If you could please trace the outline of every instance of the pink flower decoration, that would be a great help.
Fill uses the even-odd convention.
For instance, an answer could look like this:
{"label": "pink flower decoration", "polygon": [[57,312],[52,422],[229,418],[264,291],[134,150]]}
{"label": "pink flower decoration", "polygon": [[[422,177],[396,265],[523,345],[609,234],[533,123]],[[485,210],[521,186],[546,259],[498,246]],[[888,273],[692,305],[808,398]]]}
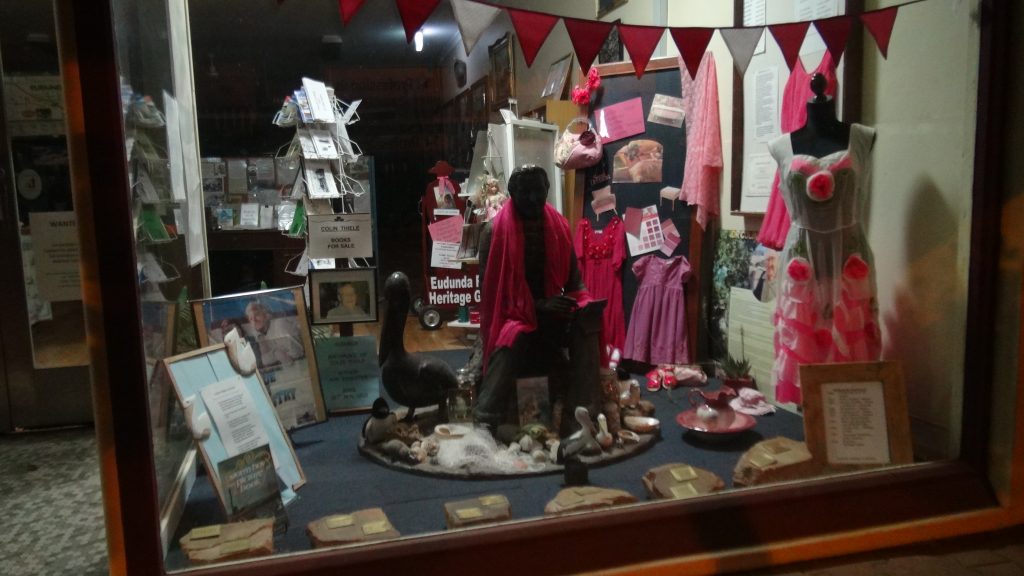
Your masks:
{"label": "pink flower decoration", "polygon": [[809,280],[811,275],[811,268],[809,262],[804,258],[799,257],[791,260],[787,267],[787,274],[793,281],[802,282]]}
{"label": "pink flower decoration", "polygon": [[859,254],[854,254],[848,257],[843,267],[843,275],[852,280],[861,280],[867,277],[869,273],[869,266]]}
{"label": "pink flower decoration", "polygon": [[834,180],[831,172],[825,171],[819,171],[811,176],[807,182],[807,191],[809,196],[813,199],[819,201],[827,200],[832,197],[834,189]]}
{"label": "pink flower decoration", "polygon": [[590,92],[587,88],[576,85],[571,92],[571,100],[576,104],[580,106],[590,105]]}
{"label": "pink flower decoration", "polygon": [[587,86],[591,92],[597,89],[601,86],[601,78],[599,73],[596,68],[591,68],[588,73],[587,80]]}

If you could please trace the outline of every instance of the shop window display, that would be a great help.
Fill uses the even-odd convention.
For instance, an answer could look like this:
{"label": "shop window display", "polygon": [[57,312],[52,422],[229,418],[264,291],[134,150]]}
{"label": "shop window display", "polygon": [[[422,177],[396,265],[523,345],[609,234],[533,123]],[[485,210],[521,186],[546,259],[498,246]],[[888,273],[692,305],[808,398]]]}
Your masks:
{"label": "shop window display", "polygon": [[[932,319],[913,295],[937,264],[920,246],[938,242],[959,268],[967,267],[969,248],[950,213],[929,214],[951,223],[952,232],[925,231],[908,179],[892,176],[895,164],[929,179],[942,163],[938,148],[909,157],[898,148],[923,144],[913,126],[963,107],[963,102],[936,101],[929,117],[902,120],[886,68],[907,68],[914,39],[899,40],[895,16],[963,30],[967,9],[939,15],[934,1],[847,16],[840,10],[742,27],[728,10],[720,25],[689,35],[687,15],[670,10],[664,21],[651,22],[622,2],[608,14],[621,30],[635,24],[670,29],[671,45],[649,58],[571,70],[589,97],[572,99],[601,148],[601,161],[578,169],[579,184],[570,188],[555,165],[555,138],[524,136],[532,153],[551,140],[542,165],[509,166],[508,127],[557,124],[541,97],[549,67],[571,49],[579,62],[591,62],[612,24],[590,13],[552,14],[461,0],[437,12],[398,2],[398,16],[376,6],[344,2],[334,27],[353,38],[372,22],[404,27],[407,36],[434,26],[480,39],[467,54],[461,42],[426,65],[396,55],[394,65],[448,71],[463,61],[468,79],[426,78],[416,94],[403,94],[402,72],[360,75],[374,67],[365,45],[324,62],[320,84],[282,66],[264,88],[276,92],[273,107],[248,102],[251,137],[239,146],[222,114],[229,104],[208,70],[222,43],[194,19],[237,23],[266,14],[234,15],[229,8],[194,7],[191,42],[194,58],[199,145],[204,158],[279,156],[278,161],[305,159],[286,184],[273,174],[244,179],[246,198],[258,207],[249,232],[291,233],[309,244],[317,231],[261,222],[260,206],[299,198],[310,227],[347,222],[333,217],[368,213],[379,241],[370,267],[328,241],[313,255],[294,244],[293,285],[304,284],[308,269],[372,270],[363,293],[343,283],[315,295],[319,309],[300,337],[306,341],[379,335],[380,396],[369,411],[339,413],[289,433],[306,481],[284,505],[288,528],[232,522],[206,475],[181,493],[185,505],[166,550],[166,567],[183,568],[194,564],[396,539],[451,529],[601,510],[656,500],[682,500],[789,480],[808,480],[847,470],[806,446],[807,421],[819,422],[822,410],[839,411],[822,432],[831,441],[888,445],[892,421],[908,422],[916,461],[953,457],[960,437],[955,409],[963,388],[961,360],[922,359],[903,339],[917,337],[961,358],[967,343],[943,330],[964,323],[966,278],[946,279],[950,319]],[[422,328],[407,316],[421,311],[433,268],[465,272],[467,302],[436,313],[475,332],[471,345],[454,350],[425,350],[409,343]],[[870,391],[834,392],[810,407],[801,403],[802,364],[874,363],[882,359],[902,367],[904,376],[885,383],[905,388],[906,403]],[[279,130],[271,120],[287,94],[284,110],[306,121],[334,123],[338,102],[362,100],[359,125],[339,122],[374,160],[373,210],[342,202],[352,140],[335,132]],[[506,71],[519,107],[484,101],[482,123],[468,98],[476,83],[493,72],[487,46],[508,37],[515,62]],[[938,187],[971,174],[973,150],[958,144],[965,158]],[[733,68],[765,80],[752,90],[733,90]],[[970,208],[970,201],[941,189],[923,192],[946,198],[953,212]],[[539,36],[526,30],[563,17],[574,25]],[[736,31],[760,30],[765,47],[734,41]],[[975,34],[958,35],[957,49],[978,52]],[[762,104],[756,117],[733,115],[754,97]],[[850,33],[862,41],[858,55],[842,54]],[[621,33],[628,54],[651,54],[631,45],[640,35]],[[310,171],[310,153],[340,162]],[[739,149],[722,137],[756,131]],[[735,187],[743,188],[745,210],[729,205]],[[842,90],[847,77],[856,77],[863,93]],[[493,203],[474,191],[482,185],[504,201]],[[870,465],[906,464],[908,460],[878,457]],[[960,128],[969,135],[975,114],[969,109]],[[866,371],[832,372],[839,383]],[[206,227],[213,236],[220,214],[211,211]],[[222,186],[231,195],[231,161]],[[502,134],[502,147],[479,135]],[[480,12],[467,19],[464,4]],[[418,202],[430,217],[416,216]]]}

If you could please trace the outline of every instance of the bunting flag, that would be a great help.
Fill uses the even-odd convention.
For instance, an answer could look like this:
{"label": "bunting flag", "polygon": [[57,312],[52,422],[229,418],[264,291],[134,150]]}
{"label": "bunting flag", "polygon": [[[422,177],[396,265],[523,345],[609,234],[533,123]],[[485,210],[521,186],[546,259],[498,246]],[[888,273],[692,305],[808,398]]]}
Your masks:
{"label": "bunting flag", "polygon": [[615,24],[608,22],[583,20],[572,18],[562,18],[568,33],[582,71],[587,73],[605,41]]}
{"label": "bunting flag", "polygon": [[744,75],[760,40],[764,32],[764,28],[724,28],[719,30],[733,58],[736,67],[741,77]]}
{"label": "bunting flag", "polygon": [[547,38],[553,27],[557,24],[559,17],[541,13],[511,9],[505,9],[509,16],[519,41],[527,67],[531,66],[541,46]]}
{"label": "bunting flag", "polygon": [[439,4],[441,0],[396,0],[397,5],[406,34],[407,39],[407,43],[411,43],[415,34],[421,27]]}
{"label": "bunting flag", "polygon": [[618,28],[620,36],[633,64],[637,78],[641,78],[658,43],[664,34],[664,28],[659,27],[627,25],[619,24]]}
{"label": "bunting flag", "polygon": [[841,16],[822,20],[814,21],[814,25],[826,46],[834,62],[838,64],[844,52],[851,29],[852,25],[852,21],[849,17]]}
{"label": "bunting flag", "polygon": [[808,29],[810,25],[810,21],[771,25],[769,29],[780,49],[790,71],[792,71],[797,59]]}
{"label": "bunting flag", "polygon": [[884,59],[887,59],[887,54],[892,31],[893,29],[899,6],[894,7],[872,12],[861,14],[860,18],[864,25],[875,40],[878,47]]}
{"label": "bunting flag", "polygon": [[339,9],[344,25],[347,26],[354,15],[361,7],[365,0],[339,0]]}
{"label": "bunting flag", "polygon": [[500,12],[498,8],[489,5],[472,2],[465,0],[451,0],[451,5],[455,19],[459,28],[467,57],[475,46],[483,32],[487,29]]}
{"label": "bunting flag", "polygon": [[691,78],[695,78],[702,58],[714,33],[715,29],[711,28],[670,28],[671,35],[682,57]]}

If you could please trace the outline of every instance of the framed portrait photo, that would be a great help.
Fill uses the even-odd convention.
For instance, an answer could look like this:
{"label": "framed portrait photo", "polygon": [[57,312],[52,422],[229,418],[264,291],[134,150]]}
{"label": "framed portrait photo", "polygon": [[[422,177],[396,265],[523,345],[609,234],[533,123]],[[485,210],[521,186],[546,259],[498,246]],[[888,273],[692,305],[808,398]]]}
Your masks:
{"label": "framed portrait photo", "polygon": [[488,47],[489,61],[488,88],[488,100],[493,111],[509,107],[509,98],[515,98],[515,79],[512,34],[507,33]]}
{"label": "framed portrait photo", "polygon": [[541,94],[541,99],[561,99],[564,92],[572,62],[572,54],[571,52],[550,65],[546,79],[544,88]]}
{"label": "framed portrait photo", "polygon": [[258,370],[283,426],[289,430],[325,421],[327,417],[318,373],[302,287],[293,287],[235,294],[192,302],[199,341],[203,347],[224,343],[232,362],[243,376]]}
{"label": "framed portrait photo", "polygon": [[357,269],[339,269],[311,270],[310,275],[311,315],[313,324],[328,324],[374,322],[378,320],[376,268],[359,268]]}

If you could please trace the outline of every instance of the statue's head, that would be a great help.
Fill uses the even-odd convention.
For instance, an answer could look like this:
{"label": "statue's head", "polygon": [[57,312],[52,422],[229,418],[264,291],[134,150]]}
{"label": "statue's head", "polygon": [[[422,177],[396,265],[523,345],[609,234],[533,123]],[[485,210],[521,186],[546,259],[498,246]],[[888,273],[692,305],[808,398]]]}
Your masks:
{"label": "statue's head", "polygon": [[549,182],[547,174],[541,167],[534,165],[525,165],[518,168],[511,174],[508,185],[508,190],[515,209],[519,216],[524,219],[537,219],[542,216],[549,189]]}

